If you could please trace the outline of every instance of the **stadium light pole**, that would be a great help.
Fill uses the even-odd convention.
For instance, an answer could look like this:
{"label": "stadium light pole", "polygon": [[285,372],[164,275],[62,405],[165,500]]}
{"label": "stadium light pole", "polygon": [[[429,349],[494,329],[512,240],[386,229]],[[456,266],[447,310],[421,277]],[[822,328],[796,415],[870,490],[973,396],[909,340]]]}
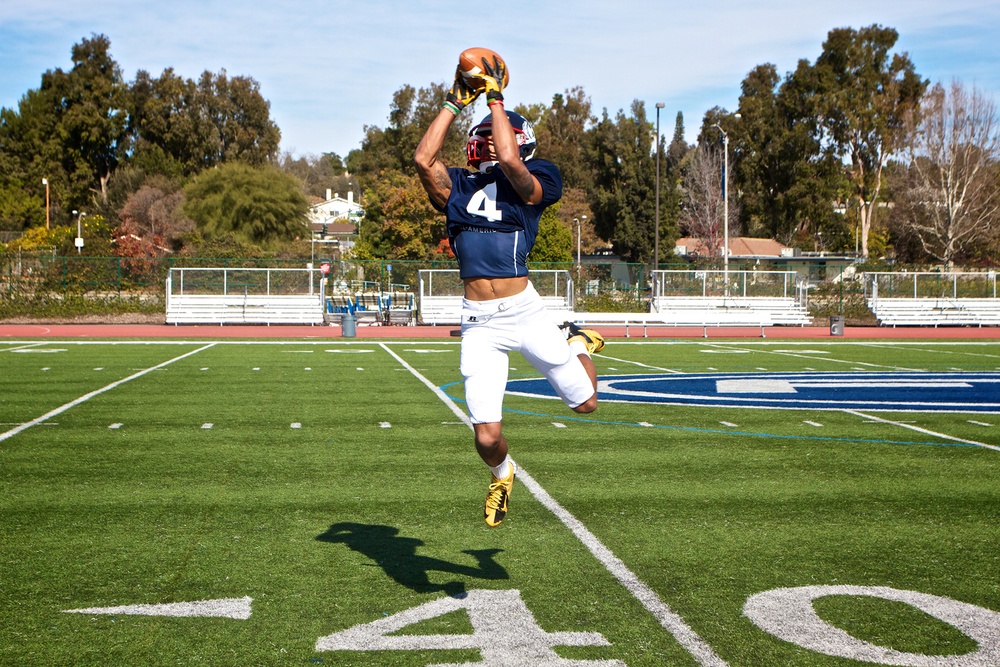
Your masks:
{"label": "stadium light pole", "polygon": [[[723,136],[724,152],[723,181],[724,225],[724,245],[723,249],[724,269],[724,297],[728,297],[729,293],[729,227],[728,204],[728,147],[729,143],[728,134],[717,122],[711,126],[718,129]],[[741,114],[735,113],[732,117],[737,120],[741,118]]]}
{"label": "stadium light pole", "polygon": [[655,273],[658,269],[659,251],[660,219],[660,156],[661,152],[660,147],[661,143],[660,138],[660,110],[664,108],[665,104],[661,102],[655,103],[656,113],[656,171],[655,194],[655,219],[654,242],[653,280],[655,281]]}

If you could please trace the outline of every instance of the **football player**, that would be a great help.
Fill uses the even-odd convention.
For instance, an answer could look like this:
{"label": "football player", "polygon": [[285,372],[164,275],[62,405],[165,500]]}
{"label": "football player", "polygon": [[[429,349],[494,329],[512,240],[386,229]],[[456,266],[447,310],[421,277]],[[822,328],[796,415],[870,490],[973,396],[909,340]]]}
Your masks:
{"label": "football player", "polygon": [[[590,355],[601,350],[605,342],[596,331],[582,330],[570,322],[557,327],[528,278],[527,259],[536,237],[543,210],[561,199],[562,177],[556,165],[534,157],[536,143],[533,129],[525,118],[504,108],[505,65],[500,58],[483,59],[485,74],[477,81],[467,80],[459,70],[442,109],[426,131],[416,151],[415,162],[422,183],[434,207],[445,214],[451,247],[458,259],[464,290],[461,320],[462,337],[460,367],[477,452],[492,472],[484,513],[487,525],[498,526],[506,514],[516,472],[502,430],[502,405],[508,374],[508,352],[519,351],[552,385],[568,407],[581,414],[597,409],[596,370]],[[490,114],[471,130],[467,146],[469,169],[446,167],[439,156],[447,131],[459,113],[485,91]]]}

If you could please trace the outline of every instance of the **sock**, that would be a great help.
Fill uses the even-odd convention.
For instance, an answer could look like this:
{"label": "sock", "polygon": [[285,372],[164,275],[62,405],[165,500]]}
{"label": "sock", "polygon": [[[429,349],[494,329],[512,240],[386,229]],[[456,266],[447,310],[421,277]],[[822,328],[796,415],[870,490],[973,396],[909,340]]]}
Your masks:
{"label": "sock", "polygon": [[498,479],[504,479],[509,475],[513,465],[510,460],[508,455],[497,467],[490,466],[492,474]]}
{"label": "sock", "polygon": [[590,356],[589,350],[587,348],[585,343],[581,340],[572,340],[569,344],[571,350],[574,354],[578,356],[582,354]]}

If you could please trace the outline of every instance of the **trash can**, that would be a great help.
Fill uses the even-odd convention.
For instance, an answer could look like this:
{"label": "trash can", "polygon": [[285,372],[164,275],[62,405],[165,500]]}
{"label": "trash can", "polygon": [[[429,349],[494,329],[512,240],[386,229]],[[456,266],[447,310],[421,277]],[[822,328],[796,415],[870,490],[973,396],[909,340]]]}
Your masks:
{"label": "trash can", "polygon": [[345,312],[342,316],[341,321],[342,337],[356,337],[356,325],[357,321],[354,313],[350,312]]}
{"label": "trash can", "polygon": [[844,329],[845,325],[843,316],[830,316],[830,336],[844,336]]}

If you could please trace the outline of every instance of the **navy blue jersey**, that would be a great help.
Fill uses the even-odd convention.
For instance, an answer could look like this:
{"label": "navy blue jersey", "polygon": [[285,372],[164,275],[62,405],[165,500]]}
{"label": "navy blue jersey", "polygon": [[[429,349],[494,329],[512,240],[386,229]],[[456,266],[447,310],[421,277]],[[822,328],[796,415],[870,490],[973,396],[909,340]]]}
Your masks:
{"label": "navy blue jersey", "polygon": [[488,173],[474,172],[459,168],[448,169],[452,184],[450,196],[444,210],[451,247],[459,262],[461,278],[485,277],[490,278],[527,276],[527,257],[536,240],[540,217],[546,207],[557,202],[562,195],[562,177],[557,167],[549,161],[534,159],[524,164],[538,180],[543,190],[543,200],[537,204],[525,204],[497,165]]}

